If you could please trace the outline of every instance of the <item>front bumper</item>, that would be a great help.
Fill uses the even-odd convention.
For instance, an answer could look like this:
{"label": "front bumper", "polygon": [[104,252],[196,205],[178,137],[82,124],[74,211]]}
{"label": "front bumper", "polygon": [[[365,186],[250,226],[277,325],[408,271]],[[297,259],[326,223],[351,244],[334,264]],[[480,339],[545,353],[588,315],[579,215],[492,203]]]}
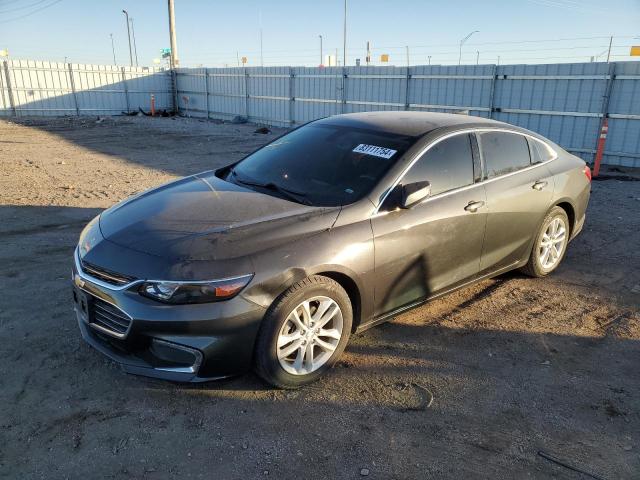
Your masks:
{"label": "front bumper", "polygon": [[[87,275],[80,268],[76,251],[73,272],[73,302],[79,327],[84,340],[97,350],[121,365],[124,370],[129,373],[182,382],[198,382],[223,378],[242,373],[251,367],[254,342],[262,319],[265,313],[264,308],[239,296],[229,300],[214,303],[186,305],[168,305],[159,303],[138,294],[133,284],[130,288],[114,287]],[[123,327],[104,321],[95,312],[105,308],[116,315],[113,319],[122,323]],[[118,330],[109,328],[109,324],[116,326]]]}

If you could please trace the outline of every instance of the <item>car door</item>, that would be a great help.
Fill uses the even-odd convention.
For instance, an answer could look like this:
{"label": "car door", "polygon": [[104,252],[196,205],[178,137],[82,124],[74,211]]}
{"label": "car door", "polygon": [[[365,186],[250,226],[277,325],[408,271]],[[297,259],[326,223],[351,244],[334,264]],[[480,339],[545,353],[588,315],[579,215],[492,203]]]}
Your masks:
{"label": "car door", "polygon": [[545,164],[532,162],[528,140],[526,136],[520,134],[500,131],[489,131],[478,134],[480,147],[486,178],[485,183],[488,211],[485,240],[482,254],[481,267],[482,273],[510,266],[528,257],[532,239],[551,204],[554,186],[551,174]]}
{"label": "car door", "polygon": [[[481,175],[478,156],[474,170],[474,154],[475,140],[468,132],[448,137],[434,144],[413,164],[382,204],[380,210],[371,220],[374,238],[375,258],[375,315],[382,315],[404,306],[418,302],[476,275],[479,269],[486,217],[486,199],[483,185],[478,182]],[[396,194],[403,185],[425,181],[431,182],[431,194],[423,201],[408,209],[400,208]]]}

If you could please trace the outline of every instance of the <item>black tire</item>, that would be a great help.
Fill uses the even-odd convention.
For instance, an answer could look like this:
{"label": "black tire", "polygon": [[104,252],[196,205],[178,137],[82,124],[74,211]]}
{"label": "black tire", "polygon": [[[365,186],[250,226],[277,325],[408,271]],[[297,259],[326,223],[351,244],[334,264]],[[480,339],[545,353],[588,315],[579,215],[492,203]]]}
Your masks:
{"label": "black tire", "polygon": [[[352,306],[348,295],[342,287],[335,281],[327,277],[316,275],[312,275],[293,285],[278,297],[270,307],[263,320],[256,342],[254,356],[254,364],[256,373],[266,382],[276,387],[286,389],[293,389],[301,387],[315,381],[334,365],[344,351],[350,336],[353,320]],[[281,329],[289,314],[305,300],[318,296],[328,297],[337,303],[342,313],[342,334],[334,351],[329,359],[320,367],[311,373],[298,375],[287,372],[280,364],[277,354],[277,340]]]}
{"label": "black tire", "polygon": [[[527,264],[519,269],[525,274],[529,276],[538,278],[547,276],[559,266],[565,255],[567,248],[570,231],[570,225],[568,217],[564,209],[555,205],[546,215],[535,237],[534,241]],[[549,268],[545,268],[542,264],[537,251],[540,247],[541,240],[549,226],[557,217],[563,220],[566,230],[562,251],[560,253],[559,257],[553,266]]]}

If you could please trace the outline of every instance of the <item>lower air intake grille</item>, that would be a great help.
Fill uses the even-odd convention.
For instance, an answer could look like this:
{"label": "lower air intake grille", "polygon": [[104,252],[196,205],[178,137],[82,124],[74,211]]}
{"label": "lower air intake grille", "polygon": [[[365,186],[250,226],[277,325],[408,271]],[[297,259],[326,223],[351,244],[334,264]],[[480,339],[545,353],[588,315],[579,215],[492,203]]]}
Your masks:
{"label": "lower air intake grille", "polygon": [[118,308],[94,296],[89,304],[89,323],[115,336],[120,337],[125,336],[132,321],[130,317]]}

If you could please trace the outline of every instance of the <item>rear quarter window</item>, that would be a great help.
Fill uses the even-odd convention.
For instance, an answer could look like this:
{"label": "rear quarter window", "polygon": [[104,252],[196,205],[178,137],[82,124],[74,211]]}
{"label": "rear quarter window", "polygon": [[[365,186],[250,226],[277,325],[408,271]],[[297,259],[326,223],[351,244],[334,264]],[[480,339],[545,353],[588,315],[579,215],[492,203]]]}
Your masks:
{"label": "rear quarter window", "polygon": [[554,152],[547,145],[540,141],[529,138],[528,141],[530,146],[531,156],[531,163],[534,164],[542,163],[552,159],[554,156]]}
{"label": "rear quarter window", "polygon": [[480,140],[483,157],[488,178],[492,178],[517,171],[531,165],[531,159],[527,139],[522,135],[504,132],[488,132],[480,134]]}

